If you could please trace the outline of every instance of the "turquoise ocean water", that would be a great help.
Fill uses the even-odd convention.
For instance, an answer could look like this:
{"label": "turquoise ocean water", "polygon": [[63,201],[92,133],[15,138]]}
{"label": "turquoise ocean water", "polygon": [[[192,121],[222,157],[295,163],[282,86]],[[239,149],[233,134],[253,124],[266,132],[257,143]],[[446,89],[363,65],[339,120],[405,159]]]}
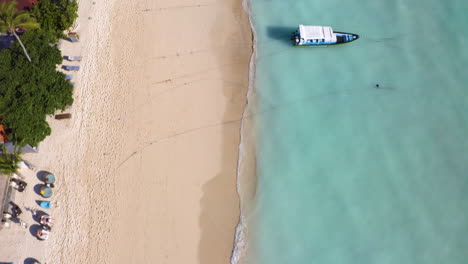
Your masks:
{"label": "turquoise ocean water", "polygon": [[[257,36],[256,86],[259,102],[258,181],[254,212],[248,216],[249,232],[247,264],[468,264],[468,0],[410,0],[388,1],[356,0],[251,0],[252,18]],[[332,26],[335,30],[360,34],[361,39],[343,46],[323,48],[293,48],[288,42],[290,34],[299,24]]]}

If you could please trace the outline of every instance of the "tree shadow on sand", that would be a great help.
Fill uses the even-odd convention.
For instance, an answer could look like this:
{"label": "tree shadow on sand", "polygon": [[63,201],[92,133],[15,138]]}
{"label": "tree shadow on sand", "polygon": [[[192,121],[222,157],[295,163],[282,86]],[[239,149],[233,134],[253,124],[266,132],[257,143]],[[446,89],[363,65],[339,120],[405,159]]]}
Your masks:
{"label": "tree shadow on sand", "polygon": [[[219,174],[202,187],[203,195],[200,201],[201,205],[200,224],[202,230],[199,247],[199,255],[200,263],[208,264],[229,263],[230,255],[233,245],[235,229],[238,221],[239,213],[239,207],[238,200],[232,198],[236,196],[235,189],[235,180],[231,171],[226,171]],[[231,178],[232,180],[225,180]]]}

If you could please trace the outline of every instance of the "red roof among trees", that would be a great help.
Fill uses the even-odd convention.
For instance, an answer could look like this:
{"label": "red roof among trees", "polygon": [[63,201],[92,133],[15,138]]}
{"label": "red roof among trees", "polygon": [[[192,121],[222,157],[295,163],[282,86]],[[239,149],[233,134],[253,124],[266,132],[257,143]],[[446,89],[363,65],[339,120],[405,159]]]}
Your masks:
{"label": "red roof among trees", "polygon": [[[38,0],[16,0],[18,4],[16,7],[19,10],[30,9],[33,5],[38,3],[40,1]],[[0,4],[2,2],[10,2],[14,0],[0,0]]]}
{"label": "red roof among trees", "polygon": [[1,123],[0,125],[0,143],[4,143],[8,142],[8,135],[4,128],[4,127]]}

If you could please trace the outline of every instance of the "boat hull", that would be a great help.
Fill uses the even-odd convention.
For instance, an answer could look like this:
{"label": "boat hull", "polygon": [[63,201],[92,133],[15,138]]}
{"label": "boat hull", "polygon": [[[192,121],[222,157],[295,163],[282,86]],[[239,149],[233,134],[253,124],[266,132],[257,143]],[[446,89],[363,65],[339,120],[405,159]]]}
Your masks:
{"label": "boat hull", "polygon": [[305,43],[301,44],[297,43],[296,39],[299,37],[299,33],[297,31],[292,34],[291,40],[293,45],[299,47],[320,47],[335,46],[350,43],[360,38],[358,34],[342,32],[335,32],[333,33],[337,36],[337,40],[336,42],[328,43]]}

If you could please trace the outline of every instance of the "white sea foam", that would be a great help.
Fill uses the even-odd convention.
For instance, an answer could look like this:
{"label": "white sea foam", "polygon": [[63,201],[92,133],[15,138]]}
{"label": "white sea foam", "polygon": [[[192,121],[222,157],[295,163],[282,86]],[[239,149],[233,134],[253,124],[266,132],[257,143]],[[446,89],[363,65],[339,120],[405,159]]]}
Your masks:
{"label": "white sea foam", "polygon": [[248,16],[253,38],[252,40],[253,46],[252,54],[249,67],[249,83],[247,93],[247,102],[242,117],[240,133],[241,135],[239,147],[239,153],[237,171],[237,191],[240,201],[240,217],[239,222],[236,228],[234,245],[231,257],[231,264],[238,264],[241,259],[245,254],[247,245],[246,236],[247,226],[244,209],[242,210],[245,199],[243,199],[241,173],[242,175],[244,165],[243,160],[246,154],[245,151],[246,137],[249,131],[245,126],[245,119],[250,111],[253,101],[253,92],[255,80],[256,45],[256,32],[252,22],[250,0],[244,0],[242,4],[244,10]]}

